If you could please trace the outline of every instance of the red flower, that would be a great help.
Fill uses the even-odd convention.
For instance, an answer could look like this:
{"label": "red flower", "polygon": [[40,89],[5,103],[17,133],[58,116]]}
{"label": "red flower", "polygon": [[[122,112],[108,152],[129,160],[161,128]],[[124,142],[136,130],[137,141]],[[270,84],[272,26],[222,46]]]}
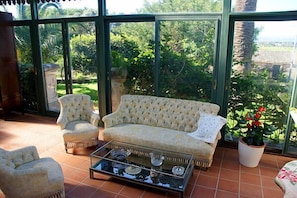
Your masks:
{"label": "red flower", "polygon": [[258,110],[260,112],[264,112],[265,110],[265,108],[263,107],[259,107]]}
{"label": "red flower", "polygon": [[257,119],[260,119],[261,117],[261,113],[257,112],[255,115],[256,120]]}
{"label": "red flower", "polygon": [[252,124],[253,125],[259,127],[261,124],[261,122],[256,120],[257,121],[253,121]]}
{"label": "red flower", "polygon": [[247,121],[252,120],[253,120],[252,115],[251,117],[250,113],[247,113],[246,116],[246,120],[249,120]]}

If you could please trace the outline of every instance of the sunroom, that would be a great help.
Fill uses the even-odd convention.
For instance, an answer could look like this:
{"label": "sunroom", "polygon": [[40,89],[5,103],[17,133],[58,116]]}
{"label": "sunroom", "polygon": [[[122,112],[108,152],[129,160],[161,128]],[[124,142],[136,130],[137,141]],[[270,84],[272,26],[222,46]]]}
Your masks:
{"label": "sunroom", "polygon": [[220,115],[227,118],[228,122],[221,131],[222,135],[219,146],[223,148],[237,148],[238,139],[247,128],[242,122],[248,112],[255,112],[260,106],[265,108],[265,123],[275,126],[274,132],[265,138],[266,152],[283,156],[296,157],[296,127],[294,119],[296,104],[296,63],[297,14],[297,3],[292,0],[277,2],[266,0],[196,0],[192,1],[176,0],[117,1],[113,0],[74,0],[64,1],[28,0],[20,1],[0,0],[0,11],[12,13],[21,91],[24,113],[45,116],[51,119],[56,118],[59,113],[58,97],[73,93],[83,93],[91,96],[95,110],[101,117],[115,111],[123,94],[148,95],[211,102],[220,105]]}

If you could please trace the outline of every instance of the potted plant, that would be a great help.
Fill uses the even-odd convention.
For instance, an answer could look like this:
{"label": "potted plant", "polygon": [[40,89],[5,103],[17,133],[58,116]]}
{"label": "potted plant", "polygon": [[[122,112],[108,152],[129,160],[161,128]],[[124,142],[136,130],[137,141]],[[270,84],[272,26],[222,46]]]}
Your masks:
{"label": "potted plant", "polygon": [[275,127],[264,122],[262,118],[264,111],[265,113],[265,108],[263,107],[259,107],[255,113],[249,112],[246,114],[245,118],[246,119],[242,121],[246,124],[247,128],[247,129],[244,133],[243,131],[243,135],[239,140],[238,144],[239,160],[242,165],[249,167],[254,167],[258,166],[260,160],[263,154],[266,145],[264,142],[264,138],[268,136],[269,135],[271,135],[276,128]]}

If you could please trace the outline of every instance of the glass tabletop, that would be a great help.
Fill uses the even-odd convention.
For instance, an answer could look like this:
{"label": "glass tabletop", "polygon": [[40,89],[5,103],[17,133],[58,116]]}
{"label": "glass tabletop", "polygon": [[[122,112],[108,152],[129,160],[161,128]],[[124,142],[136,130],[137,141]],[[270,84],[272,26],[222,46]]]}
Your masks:
{"label": "glass tabletop", "polygon": [[184,191],[190,176],[191,176],[193,169],[193,157],[192,155],[168,151],[162,150],[154,150],[156,149],[116,141],[112,141],[107,143],[95,151],[90,155],[91,161],[91,165],[90,169],[94,171],[101,172],[130,180],[148,184],[163,187],[169,188],[180,191]]}

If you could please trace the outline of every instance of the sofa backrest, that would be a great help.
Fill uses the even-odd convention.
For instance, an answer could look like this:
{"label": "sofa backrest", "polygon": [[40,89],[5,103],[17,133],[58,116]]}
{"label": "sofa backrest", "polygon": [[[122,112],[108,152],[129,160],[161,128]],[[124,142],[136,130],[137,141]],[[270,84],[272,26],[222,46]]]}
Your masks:
{"label": "sofa backrest", "polygon": [[216,104],[205,102],[169,98],[152,96],[136,95],[122,95],[121,102],[117,110],[117,111],[121,111],[122,115],[124,115],[124,123],[128,123],[141,124],[172,129],[181,131],[190,132],[197,130],[199,117],[200,117],[199,112],[203,112],[212,114],[216,115],[219,111],[220,107]]}

